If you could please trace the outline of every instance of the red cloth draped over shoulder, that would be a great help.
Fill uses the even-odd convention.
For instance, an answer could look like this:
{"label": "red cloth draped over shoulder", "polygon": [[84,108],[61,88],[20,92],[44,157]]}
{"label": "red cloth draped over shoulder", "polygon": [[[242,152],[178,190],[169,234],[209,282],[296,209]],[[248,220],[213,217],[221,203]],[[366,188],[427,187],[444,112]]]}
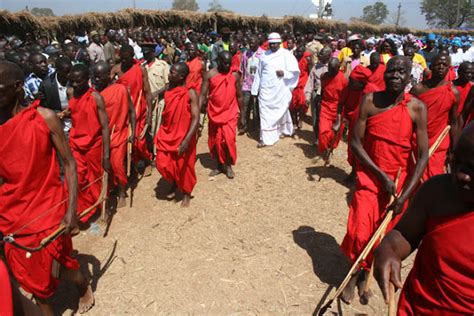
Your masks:
{"label": "red cloth draped over shoulder", "polygon": [[297,85],[292,93],[292,99],[289,108],[290,110],[294,110],[303,109],[305,113],[308,111],[308,107],[306,104],[306,98],[304,93],[304,89],[308,80],[309,76],[309,70],[308,57],[312,57],[310,52],[305,52],[301,58],[298,63],[300,74]]}
{"label": "red cloth draped over shoulder", "polygon": [[343,72],[339,71],[337,75],[331,78],[322,79],[322,96],[319,123],[319,141],[318,139],[319,152],[322,153],[331,148],[335,148],[337,147],[344,130],[344,125],[341,126],[337,135],[334,134],[332,127],[336,119],[338,106],[345,91],[348,85],[348,81]]}
{"label": "red cloth draped over shoulder", "polygon": [[[67,206],[67,196],[65,188],[61,180],[56,152],[51,142],[49,127],[36,109],[39,105],[39,101],[35,101],[32,105],[2,125],[0,125],[0,151],[2,155],[0,162],[0,176],[4,182],[0,187],[0,230],[4,235],[13,234],[19,244],[37,247],[41,240],[58,227],[65,214]],[[59,282],[51,276],[51,265],[53,257],[62,264],[73,269],[79,268],[78,262],[70,257],[72,249],[71,237],[63,236],[41,251],[33,253],[31,258],[26,258],[26,252],[9,244],[5,244],[5,256],[12,273],[23,288],[41,298],[46,298],[52,295]]]}
{"label": "red cloth draped over shoulder", "polygon": [[[397,192],[401,191],[406,182],[408,165],[412,148],[413,125],[407,105],[411,98],[410,94],[406,94],[404,100],[392,108],[381,113],[368,118],[363,146],[369,156],[376,165],[391,178],[395,180],[399,169],[401,168],[401,173],[398,185]],[[390,198],[383,188],[379,180],[363,165],[358,162],[357,169],[356,191],[351,203],[346,234],[340,248],[352,262],[356,259],[380,224],[383,219],[384,213]],[[371,254],[362,266],[369,269],[372,258]],[[401,216],[399,216],[389,224],[387,232],[391,230]]]}
{"label": "red cloth draped over shoulder", "polygon": [[[428,116],[428,123],[427,130],[429,141],[429,146],[431,147],[445,128],[449,125],[450,112],[455,103],[456,99],[454,94],[452,91],[452,84],[448,82],[448,84],[434,88],[418,96],[419,99],[424,102],[427,108]],[[425,181],[433,176],[445,173],[445,165],[447,153],[450,145],[450,138],[449,135],[444,138],[444,140],[429,160],[427,167],[422,178]]]}
{"label": "red cloth draped over shoulder", "polygon": [[2,289],[0,292],[0,315],[5,316],[13,316],[13,308],[12,293],[11,284],[8,271],[5,265],[0,258],[0,288]]}
{"label": "red cloth draped over shoulder", "polygon": [[372,73],[368,80],[368,84],[372,84],[376,87],[376,91],[384,91],[386,88],[384,79],[384,75],[386,68],[385,64],[380,64]]}
{"label": "red cloth draped over shoulder", "polygon": [[435,217],[428,220],[426,233],[418,250],[414,265],[404,285],[398,307],[398,315],[402,316],[409,315],[430,315],[441,316],[474,315],[474,265],[472,261],[474,257],[474,248],[471,243],[474,238],[474,209],[469,212],[461,215],[445,217]]}
{"label": "red cloth draped over shoulder", "polygon": [[473,84],[469,82],[463,86],[456,86],[456,89],[459,91],[460,95],[460,99],[458,109],[458,114],[461,114],[464,108],[465,102],[468,96],[473,85]]}
{"label": "red cloth draped over shoulder", "polygon": [[146,95],[144,86],[142,69],[138,61],[135,61],[135,65],[133,66],[115,82],[127,86],[128,87],[132,101],[133,102],[136,114],[136,126],[135,133],[136,137],[133,150],[133,158],[135,162],[142,160],[151,160],[152,156],[148,149],[146,141],[146,137],[140,140],[139,137],[142,133],[146,125],[147,107]]}
{"label": "red cloth draped over shoulder", "polygon": [[202,74],[203,70],[203,64],[202,60],[198,57],[197,57],[192,60],[185,63],[189,66],[189,72],[188,76],[186,80],[186,87],[189,89],[193,89],[198,93],[196,94],[200,95],[203,78]]}
{"label": "red cloth draped over shoulder", "polygon": [[238,119],[239,107],[236,95],[236,79],[232,72],[225,74],[220,73],[213,77],[209,81],[208,113],[209,121],[209,125],[208,129],[209,133],[208,144],[211,154],[214,158],[218,159],[220,163],[226,163],[227,151],[230,156],[231,164],[235,164],[237,159],[236,140],[236,132]]}
{"label": "red cloth draped over shoulder", "polygon": [[162,115],[162,123],[155,138],[155,143],[157,150],[156,166],[162,176],[169,182],[174,182],[181,191],[188,194],[191,193],[197,181],[195,172],[196,152],[196,137],[192,137],[187,150],[183,155],[178,156],[178,150],[180,145],[186,136],[190,127],[192,118],[189,91],[188,87],[176,87],[166,92],[164,97],[165,103],[164,109]]}
{"label": "red cloth draped over shoulder", "polygon": [[112,84],[101,92],[104,99],[106,111],[108,116],[109,129],[111,134],[110,143],[110,160],[114,176],[113,181],[115,185],[126,185],[128,180],[127,177],[124,163],[126,158],[127,142],[129,134],[129,99],[127,87],[121,84]]}
{"label": "red cloth draped over shoulder", "polygon": [[240,67],[241,65],[242,53],[239,49],[233,56],[231,62],[231,67],[230,72],[241,72]]}
{"label": "red cloth draped over shoulder", "polygon": [[[69,140],[72,152],[77,164],[77,171],[79,190],[77,208],[78,215],[95,204],[100,196],[102,181],[97,179],[102,177],[103,173],[102,164],[102,152],[103,154],[101,127],[98,116],[98,110],[96,102],[93,95],[94,89],[90,88],[86,93],[79,98],[72,97],[69,102],[69,108],[71,112],[72,127],[70,131],[70,136]],[[86,222],[95,212],[93,211],[83,218],[80,222]]]}

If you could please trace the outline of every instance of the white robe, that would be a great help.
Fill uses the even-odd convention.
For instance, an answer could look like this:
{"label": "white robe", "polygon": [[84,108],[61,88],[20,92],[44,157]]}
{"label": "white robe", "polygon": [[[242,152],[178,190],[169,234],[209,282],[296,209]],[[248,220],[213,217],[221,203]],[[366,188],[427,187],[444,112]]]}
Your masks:
{"label": "white robe", "polygon": [[[254,96],[258,96],[261,128],[260,135],[260,141],[266,145],[272,145],[276,143],[282,134],[288,136],[293,134],[293,125],[289,111],[289,107],[292,97],[292,91],[297,85],[300,72],[297,59],[287,49],[280,49],[274,53],[270,50],[266,51],[260,58],[259,65],[256,73],[254,79],[251,92]],[[283,70],[285,76],[278,78],[276,74],[276,70]]]}

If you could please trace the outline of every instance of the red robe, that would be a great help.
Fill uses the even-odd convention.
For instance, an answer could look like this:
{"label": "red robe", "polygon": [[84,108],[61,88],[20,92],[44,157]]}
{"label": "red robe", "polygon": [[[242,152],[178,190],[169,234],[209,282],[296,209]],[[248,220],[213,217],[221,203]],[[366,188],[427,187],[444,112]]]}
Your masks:
{"label": "red robe", "polygon": [[231,164],[235,164],[237,159],[236,140],[236,133],[239,111],[239,107],[236,95],[236,78],[230,70],[226,75],[220,73],[213,77],[209,81],[208,114],[209,120],[208,133],[209,131],[208,144],[212,156],[217,159],[222,164],[226,163],[226,148],[230,156]]}
{"label": "red robe", "polygon": [[0,315],[5,316],[13,316],[13,309],[12,292],[10,280],[8,271],[5,265],[0,258],[0,289],[1,287],[0,296]]}
{"label": "red robe", "polygon": [[[43,118],[36,109],[39,105],[39,101],[35,101],[32,105],[15,116],[0,126],[0,151],[2,155],[0,162],[0,176],[4,182],[0,187],[0,231],[5,235],[13,234],[17,242],[23,245],[33,247],[38,246],[41,240],[56,230],[65,214],[67,207],[67,193],[61,180],[56,152],[52,144],[50,130]],[[53,259],[69,269],[79,269],[79,263],[70,256],[72,252],[72,237],[63,235],[41,251],[32,253],[30,258],[26,258],[26,251],[19,249],[6,242],[4,250],[6,261],[14,277],[26,291],[44,299],[49,298],[57,288],[59,281],[51,275]]]}
{"label": "red robe", "polygon": [[384,75],[386,68],[385,64],[380,64],[375,71],[373,71],[371,76],[369,77],[368,84],[371,84],[375,86],[376,91],[384,91],[386,88],[384,79]]}
{"label": "red robe", "polygon": [[426,233],[418,250],[413,267],[405,283],[400,298],[398,308],[398,315],[402,316],[409,315],[427,315],[444,316],[473,315],[474,311],[474,248],[471,243],[474,238],[474,209],[467,213],[454,216],[429,218],[426,227]]}
{"label": "red robe", "polygon": [[185,63],[188,65],[190,71],[186,80],[186,87],[189,89],[193,89],[198,93],[196,94],[200,95],[202,82],[203,80],[202,74],[203,68],[203,63],[201,59],[197,57],[192,60]]}
{"label": "red robe", "polygon": [[469,82],[463,86],[456,86],[456,87],[460,94],[460,99],[458,109],[458,114],[460,115],[462,112],[464,108],[465,102],[470,92],[471,88],[474,85],[470,82]]}
{"label": "red robe", "polygon": [[152,156],[147,147],[146,137],[140,140],[139,137],[142,133],[146,124],[147,108],[147,104],[142,71],[140,64],[137,61],[136,64],[118,79],[116,82],[124,85],[129,88],[131,98],[135,108],[136,116],[136,126],[135,133],[136,137],[133,150],[133,158],[135,162],[142,160],[151,161]]}
{"label": "red robe", "polygon": [[306,98],[304,93],[304,89],[309,77],[309,66],[307,58],[308,56],[312,56],[310,52],[305,52],[302,57],[298,62],[300,74],[297,85],[293,91],[292,98],[289,109],[293,111],[295,110],[302,109],[306,112],[309,110],[306,104]]}
{"label": "red robe", "polygon": [[[78,214],[80,214],[97,202],[101,192],[102,180],[96,181],[103,176],[102,159],[103,150],[102,141],[102,131],[98,116],[98,109],[93,95],[94,89],[90,88],[84,95],[79,98],[73,97],[69,102],[69,107],[71,114],[72,127],[70,131],[70,136],[69,140],[72,152],[77,164],[78,187],[79,189],[77,209]],[[80,220],[86,222],[96,212],[93,211]]]}
{"label": "red robe", "polygon": [[337,135],[334,134],[332,128],[337,116],[337,109],[344,92],[347,88],[348,82],[343,72],[339,71],[337,75],[331,78],[326,79],[322,79],[322,94],[321,107],[319,121],[319,138],[318,142],[319,148],[319,152],[323,153],[329,149],[337,147],[344,130],[344,125],[342,125]]}
{"label": "red robe", "polygon": [[125,168],[125,164],[127,147],[127,142],[129,134],[129,97],[127,87],[121,84],[113,84],[100,92],[103,97],[108,118],[109,128],[111,134],[110,139],[110,160],[113,173],[113,181],[115,185],[126,185],[128,181]]}
{"label": "red robe", "polygon": [[233,57],[232,56],[231,65],[231,72],[241,72],[240,66],[241,66],[242,53],[239,49]]}
{"label": "red robe", "polygon": [[[450,112],[455,103],[456,99],[454,94],[452,91],[452,84],[450,83],[446,85],[434,88],[418,96],[419,99],[424,102],[427,108],[428,116],[428,124],[427,129],[429,140],[429,146],[431,147],[445,128],[449,125]],[[450,146],[450,138],[448,134],[444,139],[444,140],[428,161],[427,167],[422,178],[425,181],[436,175],[445,173],[445,164],[448,150]]]}
{"label": "red robe", "polygon": [[162,115],[162,122],[158,132],[155,138],[155,144],[157,149],[156,166],[162,176],[170,183],[174,182],[181,191],[190,195],[197,181],[195,172],[196,152],[196,144],[197,138],[193,137],[190,142],[187,151],[182,155],[178,157],[178,150],[180,145],[186,136],[190,127],[192,118],[189,94],[189,88],[185,87],[177,87],[166,92],[164,97],[165,101],[165,105]]}
{"label": "red robe", "polygon": [[[368,118],[363,147],[375,164],[392,179],[396,178],[399,168],[402,169],[397,189],[397,193],[401,191],[406,181],[408,164],[412,147],[413,125],[407,105],[411,98],[407,93],[404,100],[392,108],[384,112]],[[356,190],[351,203],[346,235],[341,245],[341,249],[353,263],[364,248],[383,219],[390,197],[384,190],[379,180],[364,165],[357,163],[357,171]],[[387,232],[392,229],[401,216],[397,216],[389,225]],[[362,264],[363,268],[370,268],[371,256]]]}

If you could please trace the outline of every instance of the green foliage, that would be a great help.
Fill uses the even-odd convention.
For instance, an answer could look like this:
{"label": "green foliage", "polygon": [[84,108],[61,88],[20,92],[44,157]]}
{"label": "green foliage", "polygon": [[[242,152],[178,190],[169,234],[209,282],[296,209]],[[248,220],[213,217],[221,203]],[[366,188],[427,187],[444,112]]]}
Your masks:
{"label": "green foliage", "polygon": [[220,4],[219,0],[213,0],[213,1],[209,3],[209,7],[208,12],[219,12],[230,13],[234,13],[231,11],[226,9]]}
{"label": "green foliage", "polygon": [[30,13],[35,16],[42,17],[55,16],[53,10],[49,8],[39,8],[35,7],[31,9]]}
{"label": "green foliage", "polygon": [[[474,12],[472,0],[423,0],[420,5],[421,13],[424,14],[428,25],[441,28],[456,28],[464,25],[468,26],[474,24]],[[459,8],[457,7],[459,2]]]}
{"label": "green foliage", "polygon": [[366,23],[377,25],[382,24],[387,17],[389,13],[387,6],[382,2],[376,2],[372,5],[369,5],[363,8],[363,14],[361,18],[362,21]]}
{"label": "green foliage", "polygon": [[199,9],[199,7],[196,1],[197,0],[173,0],[172,9],[175,10],[179,10],[198,11]]}

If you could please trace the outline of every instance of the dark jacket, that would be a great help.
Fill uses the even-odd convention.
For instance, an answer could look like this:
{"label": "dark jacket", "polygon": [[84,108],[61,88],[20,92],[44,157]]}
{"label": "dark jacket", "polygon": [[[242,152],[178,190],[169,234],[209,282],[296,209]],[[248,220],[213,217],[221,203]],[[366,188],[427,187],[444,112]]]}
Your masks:
{"label": "dark jacket", "polygon": [[56,71],[50,75],[44,80],[42,82],[39,88],[39,93],[38,93],[41,105],[42,106],[58,112],[58,111],[62,111],[61,104],[59,96],[58,87],[56,79]]}

